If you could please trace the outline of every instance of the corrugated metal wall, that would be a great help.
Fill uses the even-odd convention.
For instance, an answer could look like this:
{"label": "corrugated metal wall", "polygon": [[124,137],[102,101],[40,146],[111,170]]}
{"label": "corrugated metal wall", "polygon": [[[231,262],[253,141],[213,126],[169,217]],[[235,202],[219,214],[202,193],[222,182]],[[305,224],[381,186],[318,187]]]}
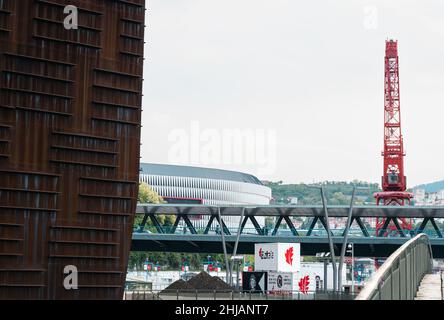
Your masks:
{"label": "corrugated metal wall", "polygon": [[[77,298],[118,299],[122,297],[137,197],[140,146],[141,94],[142,86],[145,0],[0,0],[0,298],[65,299]],[[64,7],[69,4],[79,8],[79,30],[66,30],[63,25]],[[63,268],[67,265],[77,266],[79,273],[79,290],[66,290],[63,286],[64,275]]]}

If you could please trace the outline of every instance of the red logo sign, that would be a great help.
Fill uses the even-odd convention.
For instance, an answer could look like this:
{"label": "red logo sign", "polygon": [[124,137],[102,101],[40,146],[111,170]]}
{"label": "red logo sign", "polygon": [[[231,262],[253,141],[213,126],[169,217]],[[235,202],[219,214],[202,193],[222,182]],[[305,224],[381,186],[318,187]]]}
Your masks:
{"label": "red logo sign", "polygon": [[267,251],[263,251],[262,248],[260,248],[258,254],[261,259],[274,259],[274,253],[271,251],[265,250]]}
{"label": "red logo sign", "polygon": [[291,265],[292,265],[293,257],[293,247],[290,247],[290,248],[286,250],[285,255],[286,262]]}
{"label": "red logo sign", "polygon": [[301,278],[298,284],[299,286],[299,290],[304,294],[306,294],[308,292],[310,281],[309,282],[309,277],[308,275],[306,276]]}

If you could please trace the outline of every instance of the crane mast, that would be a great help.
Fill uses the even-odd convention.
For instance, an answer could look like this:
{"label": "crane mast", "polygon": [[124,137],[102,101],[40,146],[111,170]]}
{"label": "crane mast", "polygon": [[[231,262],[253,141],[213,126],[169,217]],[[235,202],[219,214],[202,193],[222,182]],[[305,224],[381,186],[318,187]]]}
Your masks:
{"label": "crane mast", "polygon": [[[382,152],[383,159],[382,192],[375,193],[374,196],[378,205],[401,205],[410,204],[413,194],[406,191],[407,187],[403,161],[405,155],[401,130],[400,94],[399,77],[399,62],[397,41],[387,39],[385,53],[385,70],[384,93],[384,148]],[[380,231],[385,232],[385,229],[396,230],[396,226],[387,224],[385,218],[376,220],[376,234],[381,236]],[[411,221],[401,217],[401,228],[411,230]]]}

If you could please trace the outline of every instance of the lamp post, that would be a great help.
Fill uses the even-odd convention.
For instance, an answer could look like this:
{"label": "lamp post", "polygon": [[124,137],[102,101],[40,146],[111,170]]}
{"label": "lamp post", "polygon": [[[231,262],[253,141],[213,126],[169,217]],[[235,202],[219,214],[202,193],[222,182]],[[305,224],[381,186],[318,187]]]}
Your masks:
{"label": "lamp post", "polygon": [[[236,265],[236,284],[235,286],[236,290],[240,290],[239,279],[240,265],[242,265],[244,261],[244,256],[238,255],[240,256],[232,256],[231,259],[231,266]],[[230,282],[228,283],[232,284],[232,276],[230,272]]]}
{"label": "lamp post", "polygon": [[354,201],[356,187],[353,187],[353,190],[351,198],[349,212],[344,232],[344,236],[343,243],[341,247],[341,251],[339,263],[338,274],[338,283],[339,291],[342,292],[342,272],[344,257],[346,249],[346,245],[348,240],[349,231],[351,226]]}
{"label": "lamp post", "polygon": [[330,259],[330,252],[319,252],[321,253],[316,253],[316,257],[321,261],[324,263],[324,271],[323,288],[322,288],[325,294],[327,291],[327,284],[328,270],[328,266]]}
{"label": "lamp post", "polygon": [[354,245],[353,243],[349,243],[347,246],[348,250],[346,251],[351,253],[352,261],[352,268],[351,272],[352,280],[352,287],[351,292],[353,296],[355,291],[354,270]]}
{"label": "lamp post", "polygon": [[325,194],[324,187],[322,186],[309,186],[307,187],[320,189],[322,204],[323,204],[324,218],[325,224],[324,226],[326,230],[329,243],[329,246],[332,263],[333,273],[333,292],[336,292],[338,283],[337,280],[338,273],[335,253],[333,241],[333,234],[330,229],[328,211],[327,206],[327,202]]}

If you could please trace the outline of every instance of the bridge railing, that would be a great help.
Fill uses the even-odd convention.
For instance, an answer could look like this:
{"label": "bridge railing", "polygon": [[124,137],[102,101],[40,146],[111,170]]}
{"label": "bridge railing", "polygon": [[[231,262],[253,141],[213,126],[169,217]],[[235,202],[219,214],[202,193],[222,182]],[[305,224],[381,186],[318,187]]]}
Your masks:
{"label": "bridge railing", "polygon": [[[262,230],[262,235],[269,236],[273,235],[280,236],[287,236],[292,234],[292,230],[285,228],[279,228],[276,232],[271,228],[264,227]],[[189,228],[180,227],[173,229],[173,226],[162,226],[163,232],[166,234],[191,234]],[[144,226],[142,230],[136,225],[134,228],[133,232],[140,233],[159,233],[159,230],[154,226]],[[317,236],[326,237],[328,232],[323,228],[315,228],[311,229],[311,236]],[[349,229],[352,236],[363,237],[365,236],[358,227],[353,227]],[[247,228],[247,227],[242,230],[242,235],[258,235],[256,228]],[[334,236],[342,236],[346,227],[341,228],[332,228],[330,229]],[[412,237],[416,236],[416,230],[402,229],[404,234],[407,237]],[[305,228],[294,228],[300,236],[306,236],[309,230]],[[426,234],[431,238],[438,238],[434,230],[423,230],[422,233]],[[376,236],[376,228],[367,227],[366,229],[370,236]],[[195,227],[196,233],[201,234],[205,233],[206,228],[202,227]],[[231,234],[235,234],[238,232],[238,228],[232,227],[228,227],[228,229]],[[219,230],[214,228],[209,230],[208,234],[220,234]],[[400,235],[396,234],[394,235],[398,236]]]}
{"label": "bridge railing", "polygon": [[[327,236],[326,223],[322,207],[318,206],[259,206],[247,207],[229,206],[223,207],[204,205],[142,204],[138,204],[136,213],[138,217],[134,232],[141,233],[182,234],[186,233],[197,234],[212,234],[222,231],[225,235],[248,234],[267,236],[291,235],[298,236]],[[350,232],[352,237],[398,237],[409,238],[421,233],[428,233],[430,237],[444,239],[443,223],[444,215],[444,207],[357,206],[353,208]],[[339,223],[339,228],[329,227],[334,236],[343,236],[346,222],[348,217],[349,207],[345,206],[328,206],[330,224],[334,221]],[[416,222],[407,229],[403,228],[400,218],[411,219]],[[173,216],[170,227],[160,222],[159,216]],[[384,224],[377,232],[374,226],[377,218],[386,220]],[[265,217],[271,218],[272,224],[265,224]],[[241,225],[237,222],[241,218]]]}
{"label": "bridge railing", "polygon": [[163,290],[128,290],[124,292],[123,300],[128,300],[353,300],[356,296],[350,293],[326,291],[306,291],[308,292],[293,291],[279,292],[268,290],[261,292],[236,290],[232,289],[220,290],[192,289],[165,289]]}
{"label": "bridge railing", "polygon": [[416,294],[421,281],[425,274],[430,273],[432,269],[432,261],[433,257],[429,237],[425,234],[421,233],[405,243],[390,256],[376,272],[357,297],[356,300],[413,300]]}

